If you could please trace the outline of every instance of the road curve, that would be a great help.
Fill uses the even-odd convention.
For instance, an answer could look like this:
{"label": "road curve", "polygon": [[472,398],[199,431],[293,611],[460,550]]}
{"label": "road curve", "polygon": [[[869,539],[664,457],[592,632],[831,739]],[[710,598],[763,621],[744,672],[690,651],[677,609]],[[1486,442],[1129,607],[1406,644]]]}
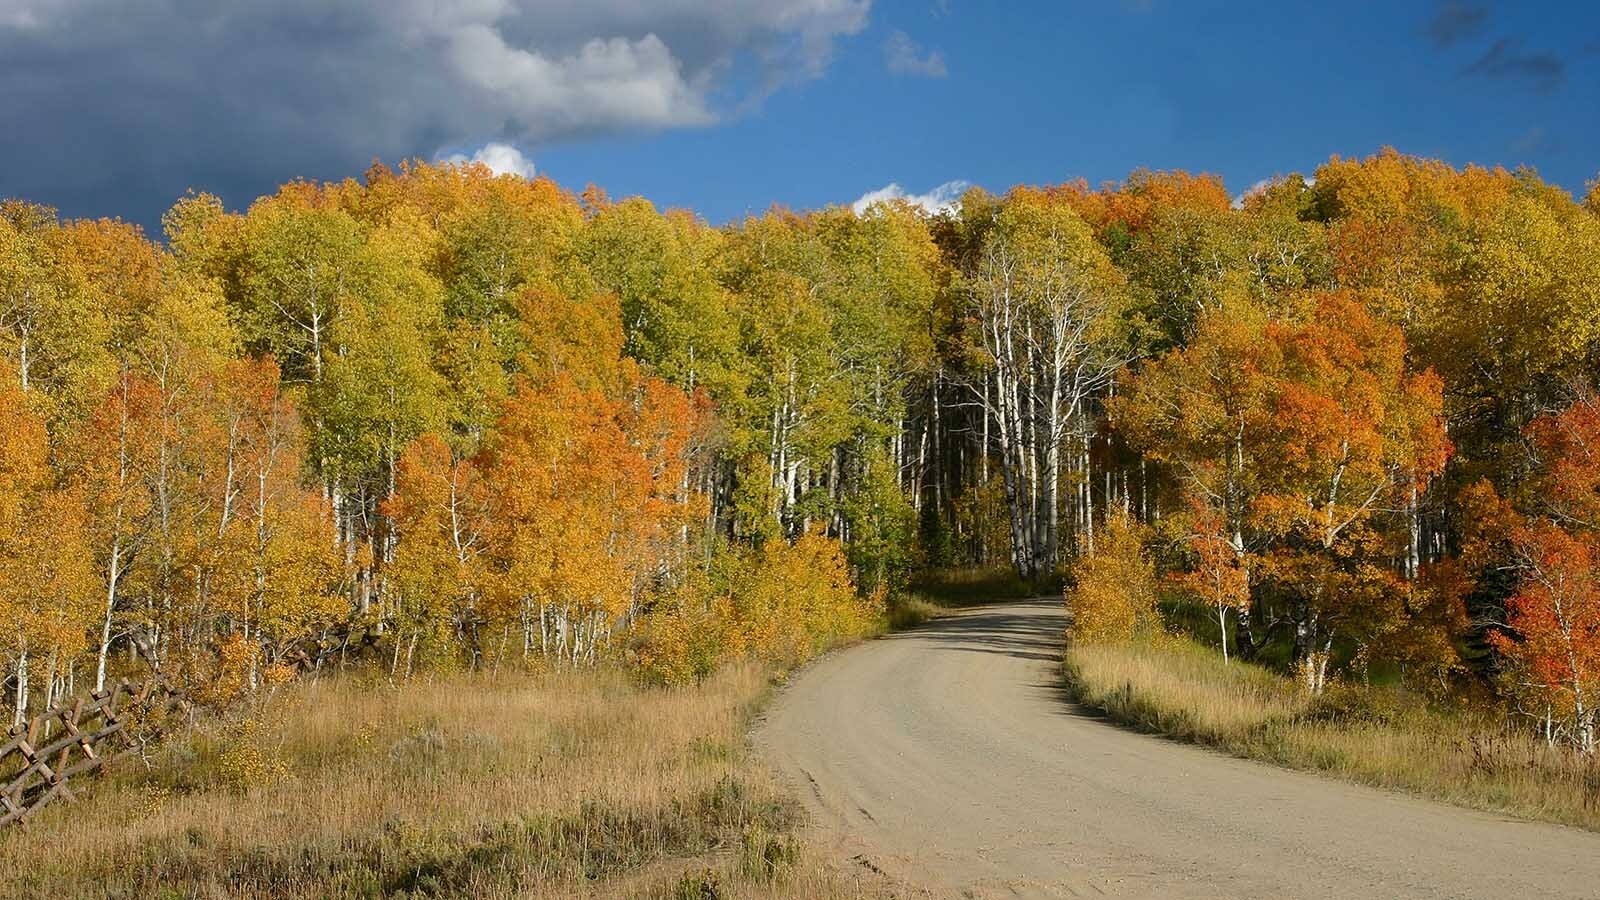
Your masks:
{"label": "road curve", "polygon": [[831,654],[797,675],[775,701],[754,735],[758,746],[810,806],[818,835],[839,853],[933,894],[972,897],[1055,897],[1098,896],[1296,900],[1372,898],[1600,898],[1600,835],[1493,816],[1266,766],[1126,730],[1071,705],[1060,689],[1057,661],[1064,621],[1059,601],[1037,600],[983,608]]}

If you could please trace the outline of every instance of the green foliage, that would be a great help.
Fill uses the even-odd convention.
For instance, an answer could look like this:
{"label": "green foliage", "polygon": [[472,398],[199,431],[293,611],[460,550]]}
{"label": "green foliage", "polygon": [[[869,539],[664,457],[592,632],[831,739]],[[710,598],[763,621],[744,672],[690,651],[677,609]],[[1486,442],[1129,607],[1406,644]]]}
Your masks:
{"label": "green foliage", "polygon": [[843,509],[846,532],[849,536],[848,553],[856,583],[863,592],[870,594],[880,591],[893,594],[903,589],[916,560],[916,513],[901,487],[892,462],[885,453],[874,453],[865,460],[860,487],[845,499]]}
{"label": "green foliage", "polygon": [[1028,598],[1061,593],[1062,585],[1058,578],[1023,579],[1009,566],[926,568],[918,570],[910,580],[910,591],[939,606],[950,607],[978,604],[991,601]]}

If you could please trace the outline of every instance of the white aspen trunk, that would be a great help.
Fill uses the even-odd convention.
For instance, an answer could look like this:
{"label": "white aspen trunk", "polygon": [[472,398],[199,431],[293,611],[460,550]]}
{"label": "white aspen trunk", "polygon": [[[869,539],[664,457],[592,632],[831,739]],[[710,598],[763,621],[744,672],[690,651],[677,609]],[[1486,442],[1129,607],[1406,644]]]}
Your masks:
{"label": "white aspen trunk", "polygon": [[30,354],[31,328],[25,319],[19,328],[19,375],[21,389],[26,393],[30,388]]}
{"label": "white aspen trunk", "polygon": [[1407,563],[1405,573],[1408,580],[1417,578],[1420,568],[1421,546],[1421,528],[1418,491],[1414,483],[1410,489],[1408,508],[1408,518],[1409,534]]}
{"label": "white aspen trunk", "polygon": [[120,575],[120,539],[114,539],[109,560],[105,611],[103,619],[97,656],[95,691],[104,689],[107,667],[107,662],[111,644],[117,585]]}
{"label": "white aspen trunk", "polygon": [[926,461],[929,437],[929,430],[925,422],[918,440],[916,459],[916,464],[911,474],[912,508],[920,513],[923,501],[923,495]]}
{"label": "white aspen trunk", "polygon": [[20,726],[26,722],[29,698],[28,693],[28,653],[25,646],[19,652],[15,666],[15,675],[16,681],[14,697],[14,706],[13,727]]}
{"label": "white aspen trunk", "polygon": [[46,676],[44,680],[46,692],[43,707],[46,712],[54,708],[57,699],[57,690],[58,686],[57,673],[59,661],[59,650],[53,647],[47,659]]}
{"label": "white aspen trunk", "polygon": [[1150,518],[1148,498],[1149,491],[1145,457],[1141,454],[1139,461],[1139,505],[1141,521],[1149,522]]}
{"label": "white aspen trunk", "polygon": [[989,383],[985,378],[983,387],[984,391],[981,412],[981,441],[979,451],[979,486],[987,486],[989,479],[989,451],[990,445]]}
{"label": "white aspen trunk", "polygon": [[1219,605],[1218,610],[1219,631],[1221,642],[1221,647],[1225,665],[1229,663],[1229,650],[1227,630],[1226,626],[1227,616],[1227,607]]}
{"label": "white aspen trunk", "polygon": [[1092,494],[1092,475],[1089,450],[1089,437],[1085,433],[1082,457],[1084,477],[1083,482],[1084,522],[1084,531],[1087,551],[1092,554],[1095,550],[1095,535],[1094,504]]}
{"label": "white aspen trunk", "polygon": [[932,395],[932,424],[933,462],[934,470],[932,478],[934,513],[942,522],[944,500],[943,496],[944,470],[944,460],[942,454],[941,421],[942,368],[937,368],[935,374],[935,378]]}
{"label": "white aspen trunk", "polygon": [[1049,378],[1047,421],[1047,434],[1042,451],[1047,455],[1043,482],[1040,486],[1044,508],[1041,525],[1042,535],[1037,549],[1039,556],[1035,568],[1043,573],[1053,567],[1057,559],[1057,537],[1061,475],[1061,438],[1064,427],[1062,403],[1062,385],[1058,358]]}
{"label": "white aspen trunk", "polygon": [[568,610],[564,605],[555,615],[556,639],[555,653],[558,658],[566,655],[570,641]]}

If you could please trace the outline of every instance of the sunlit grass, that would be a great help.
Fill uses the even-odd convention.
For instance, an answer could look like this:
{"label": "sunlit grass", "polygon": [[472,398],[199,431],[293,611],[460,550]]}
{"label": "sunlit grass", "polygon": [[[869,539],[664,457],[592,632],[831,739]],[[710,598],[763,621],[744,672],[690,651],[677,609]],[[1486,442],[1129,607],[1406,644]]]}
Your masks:
{"label": "sunlit grass", "polygon": [[510,678],[447,677],[397,686],[345,677],[289,686],[242,717],[212,721],[170,743],[148,767],[127,764],[79,803],[48,808],[29,827],[0,833],[0,896],[33,897],[722,896],[863,896],[858,873],[826,865],[797,841],[800,810],[745,747],[748,717],[769,688],[769,671],[737,663],[693,687],[648,690],[616,671],[559,672]]}
{"label": "sunlit grass", "polygon": [[915,576],[910,586],[910,593],[917,595],[936,606],[955,607],[991,601],[1025,598],[1059,593],[1061,583],[1056,579],[1023,580],[1010,566],[995,567],[944,568],[923,570]]}
{"label": "sunlit grass", "polygon": [[1246,663],[1225,664],[1214,650],[1180,639],[1165,638],[1149,643],[1069,646],[1065,658],[1066,677],[1077,699],[1119,721],[1178,739],[1205,744],[1238,755],[1482,809],[1600,830],[1600,765],[1592,758],[1553,747],[1489,714],[1435,708],[1394,688],[1336,685],[1315,699],[1288,678]]}
{"label": "sunlit grass", "polygon": [[905,589],[889,598],[884,623],[890,631],[911,628],[952,614],[966,607],[992,602],[998,602],[1059,593],[1059,584],[1053,581],[1041,580],[1031,581],[1020,578],[1011,567],[969,567],[930,569],[919,572]]}
{"label": "sunlit grass", "polygon": [[886,625],[891,630],[899,630],[915,627],[950,614],[957,608],[938,604],[918,593],[910,593],[890,599],[886,614]]}

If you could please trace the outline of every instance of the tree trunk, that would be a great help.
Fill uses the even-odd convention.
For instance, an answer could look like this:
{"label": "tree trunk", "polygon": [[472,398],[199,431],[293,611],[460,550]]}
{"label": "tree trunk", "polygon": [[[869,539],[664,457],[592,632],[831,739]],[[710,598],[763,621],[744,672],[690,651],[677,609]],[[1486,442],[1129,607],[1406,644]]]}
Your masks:
{"label": "tree trunk", "polygon": [[106,603],[97,655],[95,691],[104,689],[107,667],[107,661],[111,644],[114,612],[117,595],[116,591],[120,573],[120,541],[114,538],[112,546],[108,570]]}

